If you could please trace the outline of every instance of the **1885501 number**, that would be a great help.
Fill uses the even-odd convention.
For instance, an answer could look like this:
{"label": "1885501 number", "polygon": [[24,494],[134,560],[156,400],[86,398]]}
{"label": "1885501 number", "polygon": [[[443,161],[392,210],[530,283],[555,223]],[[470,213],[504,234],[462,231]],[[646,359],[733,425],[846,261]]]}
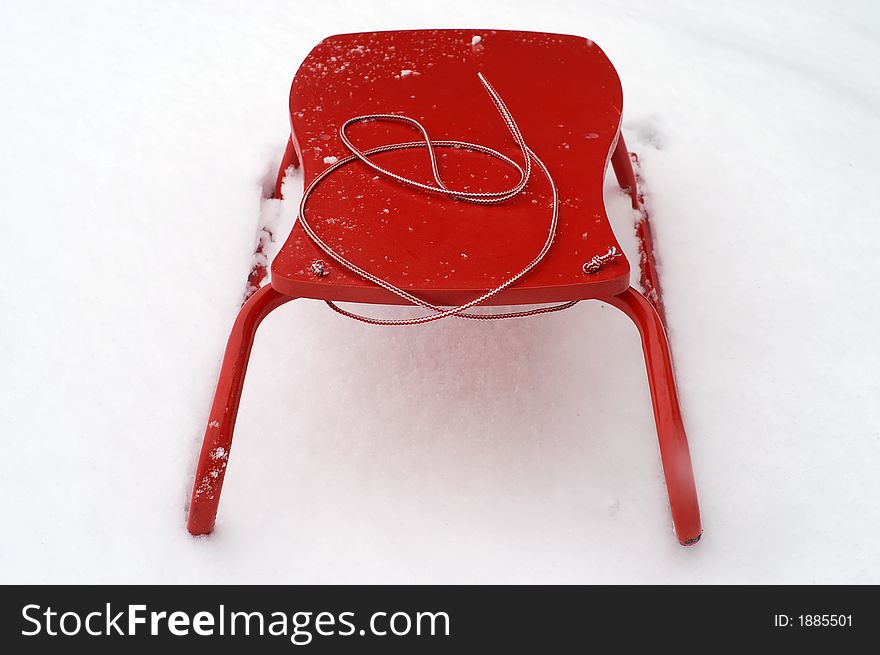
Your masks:
{"label": "1885501 number", "polygon": [[852,627],[853,624],[852,615],[822,614],[803,614],[795,617],[782,614],[774,615],[774,627],[786,627],[790,626],[809,627]]}

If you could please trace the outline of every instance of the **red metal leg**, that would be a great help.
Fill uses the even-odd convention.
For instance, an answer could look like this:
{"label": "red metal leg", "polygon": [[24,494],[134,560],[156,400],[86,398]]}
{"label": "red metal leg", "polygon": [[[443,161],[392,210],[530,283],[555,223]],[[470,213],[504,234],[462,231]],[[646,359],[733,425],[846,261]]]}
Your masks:
{"label": "red metal leg", "polygon": [[233,432],[248,362],[256,330],[261,321],[275,308],[293,299],[274,290],[268,285],[255,292],[241,309],[232,329],[226,348],[197,468],[188,517],[188,531],[194,535],[209,534],[213,529],[231,445]]}
{"label": "red metal leg", "polygon": [[[248,277],[244,301],[251,297],[262,285],[268,273],[268,262],[264,254],[268,244],[274,240],[274,235],[269,227],[263,226],[258,234],[254,255],[254,261]],[[293,141],[290,136],[277,174],[273,197],[273,199],[282,199],[281,189],[288,167],[298,168],[300,164]]]}
{"label": "red metal leg", "polygon": [[699,541],[702,532],[697,494],[687,440],[678,400],[670,351],[665,330],[659,315],[647,298],[632,287],[621,294],[606,301],[620,309],[630,317],[637,326],[641,336],[661,454],[675,532],[681,544],[689,545]]}
{"label": "red metal leg", "polygon": [[280,165],[276,181],[274,196],[275,199],[281,199],[281,188],[286,172],[289,167],[299,168],[300,164],[292,138],[291,136],[288,141],[282,161]]}
{"label": "red metal leg", "polygon": [[629,154],[622,133],[619,133],[618,141],[612,156],[611,161],[619,186],[630,194],[632,202],[633,209],[639,209],[639,198],[635,176]]}
{"label": "red metal leg", "polygon": [[629,153],[621,132],[611,159],[616,178],[620,187],[630,195],[633,209],[640,213],[634,226],[639,244],[640,283],[648,299],[658,312],[665,326],[666,318],[656,261],[654,251],[654,241],[649,217],[643,195],[640,190],[641,182],[639,175],[639,162],[635,153]]}

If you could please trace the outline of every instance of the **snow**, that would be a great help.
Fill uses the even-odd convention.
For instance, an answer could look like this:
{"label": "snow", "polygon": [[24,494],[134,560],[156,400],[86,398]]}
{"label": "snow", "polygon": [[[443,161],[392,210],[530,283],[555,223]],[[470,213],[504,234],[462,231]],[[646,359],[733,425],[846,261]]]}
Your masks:
{"label": "snow", "polygon": [[[461,2],[289,3],[69,3],[50,1],[0,5],[0,77],[6,95],[0,109],[0,266],[2,293],[0,428],[5,451],[0,461],[0,582],[468,582],[829,583],[880,582],[880,475],[880,371],[877,220],[870,196],[878,180],[880,13],[874,3],[756,2],[696,5],[686,2]],[[185,510],[223,347],[245,286],[259,227],[285,237],[302,178],[287,179],[284,202],[267,200],[288,131],[287,96],[293,71],[314,44],[329,34],[369,29],[480,26],[481,47],[492,48],[487,26],[578,33],[599,43],[620,72],[626,97],[624,135],[641,158],[658,247],[676,367],[704,515],[705,539],[694,548],[680,548],[671,531],[639,341],[625,316],[600,302],[533,319],[482,324],[451,320],[412,329],[369,328],[338,316],[318,302],[297,301],[280,308],[261,327],[248,375],[215,534],[195,540],[185,531]],[[608,206],[625,251],[635,259],[627,199],[608,183]]]}

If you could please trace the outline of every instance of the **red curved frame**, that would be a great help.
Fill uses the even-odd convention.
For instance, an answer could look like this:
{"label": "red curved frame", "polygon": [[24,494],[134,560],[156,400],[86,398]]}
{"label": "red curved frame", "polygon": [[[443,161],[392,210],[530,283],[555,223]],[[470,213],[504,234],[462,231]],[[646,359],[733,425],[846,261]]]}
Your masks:
{"label": "red curved frame", "polygon": [[[627,151],[622,134],[618,135],[610,160],[620,186],[630,194],[633,207],[641,215],[635,227],[640,243],[641,282],[645,295],[631,287],[613,295],[595,298],[621,309],[635,324],[641,336],[661,456],[675,533],[681,545],[691,545],[700,539],[702,531],[696,488],[684,425],[682,419],[668,340],[649,220],[636,171],[632,164],[638,160]],[[275,308],[298,297],[313,297],[304,292],[300,294],[282,293],[269,283],[252,294],[240,310],[227,344],[197,468],[189,510],[188,529],[194,535],[205,535],[213,531],[247,367],[257,328],[263,319]],[[299,167],[300,161],[292,134],[279,169],[274,197],[281,198],[281,184],[288,167]],[[251,274],[250,285],[255,290],[266,274],[264,268]]]}

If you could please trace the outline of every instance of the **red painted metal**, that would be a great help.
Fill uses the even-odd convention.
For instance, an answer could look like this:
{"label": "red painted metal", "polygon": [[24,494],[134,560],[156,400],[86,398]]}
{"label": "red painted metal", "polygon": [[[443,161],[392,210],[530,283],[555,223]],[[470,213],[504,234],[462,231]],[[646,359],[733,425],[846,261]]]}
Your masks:
{"label": "red painted metal", "polygon": [[270,312],[293,298],[279,293],[268,285],[258,289],[242,307],[234,324],[228,341],[200,455],[189,509],[188,528],[193,535],[209,534],[213,529],[221,489],[225,474],[246,371],[257,327]]}
{"label": "red painted metal", "polygon": [[258,230],[257,241],[254,251],[252,268],[248,276],[246,288],[243,301],[246,301],[261,287],[268,273],[266,249],[269,243],[274,240],[274,235],[270,228],[263,226]]}
{"label": "red painted metal", "polygon": [[[530,275],[494,298],[492,304],[522,304],[601,299],[627,312],[641,332],[676,535],[683,544],[694,543],[700,536],[699,511],[663,322],[651,303],[629,286],[629,262],[619,256],[590,276],[582,271],[584,263],[618,245],[606,216],[602,192],[605,169],[611,160],[620,185],[630,190],[635,208],[644,205],[619,128],[623,94],[614,68],[596,44],[579,37],[540,33],[472,30],[421,30],[340,35],[323,40],[307,57],[293,81],[290,100],[292,133],[276,180],[275,197],[279,197],[286,168],[302,163],[306,185],[335,158],[347,155],[336,130],[351,115],[402,112],[422,122],[433,138],[477,142],[518,158],[516,148],[476,78],[482,71],[504,98],[528,142],[548,166],[560,191],[559,233],[549,254]],[[543,240],[549,209],[549,184],[535,176],[524,194],[498,207],[485,207],[411,191],[379,177],[358,161],[337,171],[316,189],[309,206],[311,224],[345,256],[391,282],[438,305],[457,305],[483,293],[526,263]],[[245,372],[257,325],[274,308],[296,297],[389,304],[400,303],[400,298],[333,265],[314,245],[298,224],[271,265],[271,285],[258,290],[242,308],[228,342],[195,480],[188,527],[192,534],[208,534],[213,528]],[[455,188],[469,184],[476,192],[510,187],[509,168],[468,152],[442,152],[443,177]],[[350,134],[363,149],[386,143],[413,140],[413,133],[399,124],[373,123],[354,127]],[[408,177],[430,181],[430,171],[424,150],[405,150],[378,156],[382,164]],[[639,233],[654,260],[648,221]],[[311,263],[322,259],[328,275],[316,275]]]}
{"label": "red painted metal", "polygon": [[[251,270],[249,273],[244,298],[245,303],[262,285],[268,274],[268,265],[266,251],[268,244],[274,240],[275,236],[269,227],[263,226],[258,231]],[[289,168],[299,168],[299,160],[291,139],[289,139],[278,172],[274,188],[273,198],[281,200],[282,196],[282,185]]]}
{"label": "red painted metal", "polygon": [[288,141],[279,169],[274,190],[274,199],[282,199],[282,184],[288,169],[292,167],[296,169],[300,167],[300,161],[294,145],[292,136]]}
{"label": "red painted metal", "polygon": [[681,544],[690,545],[699,541],[702,532],[696,488],[686,435],[680,409],[670,351],[664,326],[659,314],[646,297],[631,287],[623,293],[604,300],[627,314],[637,326],[641,336],[661,454],[675,532]]}
{"label": "red painted metal", "polygon": [[640,284],[646,296],[658,312],[665,326],[666,319],[654,250],[654,241],[640,177],[640,166],[637,154],[628,152],[622,132],[612,156],[612,164],[620,186],[631,195],[632,207],[639,215],[635,223],[635,230],[639,245]]}

